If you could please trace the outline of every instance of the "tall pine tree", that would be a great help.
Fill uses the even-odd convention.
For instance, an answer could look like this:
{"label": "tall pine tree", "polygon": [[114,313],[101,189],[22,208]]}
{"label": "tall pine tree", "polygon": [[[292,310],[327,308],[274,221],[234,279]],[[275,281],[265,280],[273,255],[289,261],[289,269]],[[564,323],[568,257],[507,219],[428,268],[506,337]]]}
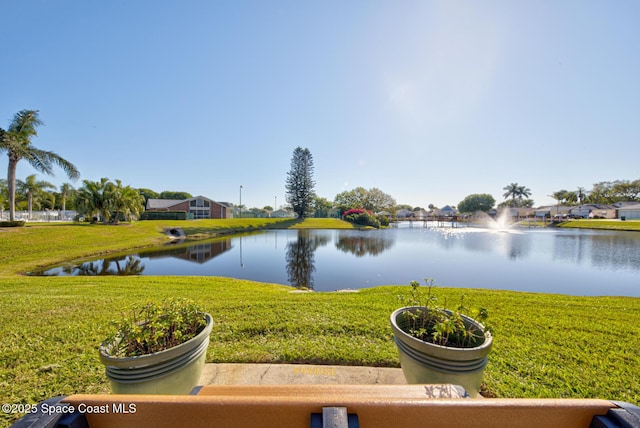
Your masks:
{"label": "tall pine tree", "polygon": [[293,211],[297,214],[298,218],[303,219],[310,215],[313,207],[314,192],[313,169],[313,159],[310,151],[306,148],[297,147],[294,151],[291,163],[291,170],[287,173],[286,188],[286,200],[292,207]]}

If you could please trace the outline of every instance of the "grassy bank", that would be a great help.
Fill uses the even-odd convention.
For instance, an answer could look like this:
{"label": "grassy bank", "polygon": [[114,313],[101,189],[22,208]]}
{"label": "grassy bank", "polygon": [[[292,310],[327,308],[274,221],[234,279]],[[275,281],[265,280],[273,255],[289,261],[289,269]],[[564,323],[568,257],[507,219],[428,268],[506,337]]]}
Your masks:
{"label": "grassy bank", "polygon": [[640,231],[640,220],[629,220],[625,221],[601,219],[578,219],[564,222],[559,224],[559,227],[568,228],[575,228],[598,229],[609,230],[632,231]]}
{"label": "grassy bank", "polygon": [[[82,392],[97,393],[109,391],[96,349],[110,331],[109,321],[117,318],[131,304],[177,296],[192,297],[213,314],[215,323],[207,356],[207,362],[271,362],[390,366],[396,367],[399,363],[388,319],[392,310],[400,306],[398,295],[406,294],[408,287],[379,287],[355,293],[290,293],[289,287],[222,278],[200,277],[81,277],[25,278],[5,278],[0,287],[0,326],[5,339],[0,343],[0,388],[3,403],[33,403],[54,395]],[[636,368],[640,366],[640,326],[631,320],[640,319],[640,298],[580,297],[484,290],[441,289],[441,294],[456,303],[462,293],[475,304],[488,307],[496,343],[485,376],[487,388],[500,397],[599,397],[640,403],[640,377]]]}

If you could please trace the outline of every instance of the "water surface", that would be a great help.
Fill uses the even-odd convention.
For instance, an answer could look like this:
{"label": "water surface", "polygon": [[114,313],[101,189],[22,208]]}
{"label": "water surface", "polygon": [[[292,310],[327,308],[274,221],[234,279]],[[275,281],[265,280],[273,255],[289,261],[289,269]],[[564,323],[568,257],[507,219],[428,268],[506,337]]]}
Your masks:
{"label": "water surface", "polygon": [[51,269],[45,275],[178,275],[223,276],[312,288],[317,291],[366,288],[378,285],[407,284],[411,281],[431,277],[441,286],[469,287],[578,295],[609,295],[640,296],[640,233],[575,229],[524,229],[500,231],[476,228],[426,228],[417,223],[410,226],[375,231],[341,230],[271,230],[184,245],[174,244],[157,249]]}

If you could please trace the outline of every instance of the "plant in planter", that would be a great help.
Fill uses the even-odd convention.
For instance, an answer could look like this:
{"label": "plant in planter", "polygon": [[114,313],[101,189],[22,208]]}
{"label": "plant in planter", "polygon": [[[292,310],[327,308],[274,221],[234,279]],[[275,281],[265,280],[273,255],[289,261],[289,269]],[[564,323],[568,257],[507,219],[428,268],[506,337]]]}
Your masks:
{"label": "plant in planter", "polygon": [[122,321],[114,324],[118,331],[105,340],[100,347],[100,359],[106,367],[106,374],[110,381],[113,393],[142,394],[188,394],[198,382],[204,366],[209,339],[212,328],[212,317],[204,312],[192,301],[185,299],[169,299],[161,305],[148,303],[140,308],[134,308],[131,317],[123,317]]}
{"label": "plant in planter", "polygon": [[465,316],[464,298],[459,306],[454,310],[446,308],[446,303],[441,306],[433,292],[435,286],[434,279],[424,279],[428,289],[425,296],[417,281],[412,281],[410,296],[406,306],[393,312],[390,319],[396,345],[398,349],[402,370],[409,384],[423,384],[444,383],[462,385],[471,396],[477,395],[482,383],[482,374],[487,363],[492,343],[491,333],[482,324],[488,316],[487,310],[482,308],[474,312],[473,317]]}

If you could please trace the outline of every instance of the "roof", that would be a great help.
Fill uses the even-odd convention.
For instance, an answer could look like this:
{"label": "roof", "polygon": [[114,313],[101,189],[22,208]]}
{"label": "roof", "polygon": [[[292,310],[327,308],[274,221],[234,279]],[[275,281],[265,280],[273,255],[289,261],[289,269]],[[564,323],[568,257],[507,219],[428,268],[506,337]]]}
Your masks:
{"label": "roof", "polygon": [[583,208],[587,208],[603,210],[607,210],[614,209],[614,207],[610,205],[602,204],[582,204],[582,205]]}
{"label": "roof", "polygon": [[553,214],[561,212],[562,213],[568,213],[572,208],[572,207],[561,205],[557,205],[555,206],[546,206],[535,209],[533,210],[536,212],[548,212]]}
{"label": "roof", "polygon": [[180,203],[189,202],[193,200],[201,199],[210,201],[212,203],[223,206],[228,208],[232,205],[226,202],[217,202],[205,196],[200,195],[187,199],[183,199],[179,200],[173,199],[148,199],[147,202],[146,209],[167,209]]}
{"label": "roof", "polygon": [[184,200],[159,199],[151,199],[151,198],[147,200],[146,208],[149,209],[166,209],[179,203],[183,202]]}
{"label": "roof", "polygon": [[535,208],[529,207],[509,207],[504,209],[509,210],[510,210],[511,213],[515,212],[519,214],[523,213],[527,213],[537,211]]}
{"label": "roof", "polygon": [[625,205],[625,206],[618,209],[618,211],[635,210],[640,210],[640,203],[637,203],[633,205]]}
{"label": "roof", "polygon": [[216,201],[204,196],[200,195],[185,200],[185,201],[189,201],[198,199],[202,199],[207,200],[215,204],[227,207],[231,207],[231,204],[227,202],[220,202]]}
{"label": "roof", "polygon": [[401,217],[413,216],[414,215],[413,211],[412,211],[405,209],[401,209],[396,212],[396,216]]}

